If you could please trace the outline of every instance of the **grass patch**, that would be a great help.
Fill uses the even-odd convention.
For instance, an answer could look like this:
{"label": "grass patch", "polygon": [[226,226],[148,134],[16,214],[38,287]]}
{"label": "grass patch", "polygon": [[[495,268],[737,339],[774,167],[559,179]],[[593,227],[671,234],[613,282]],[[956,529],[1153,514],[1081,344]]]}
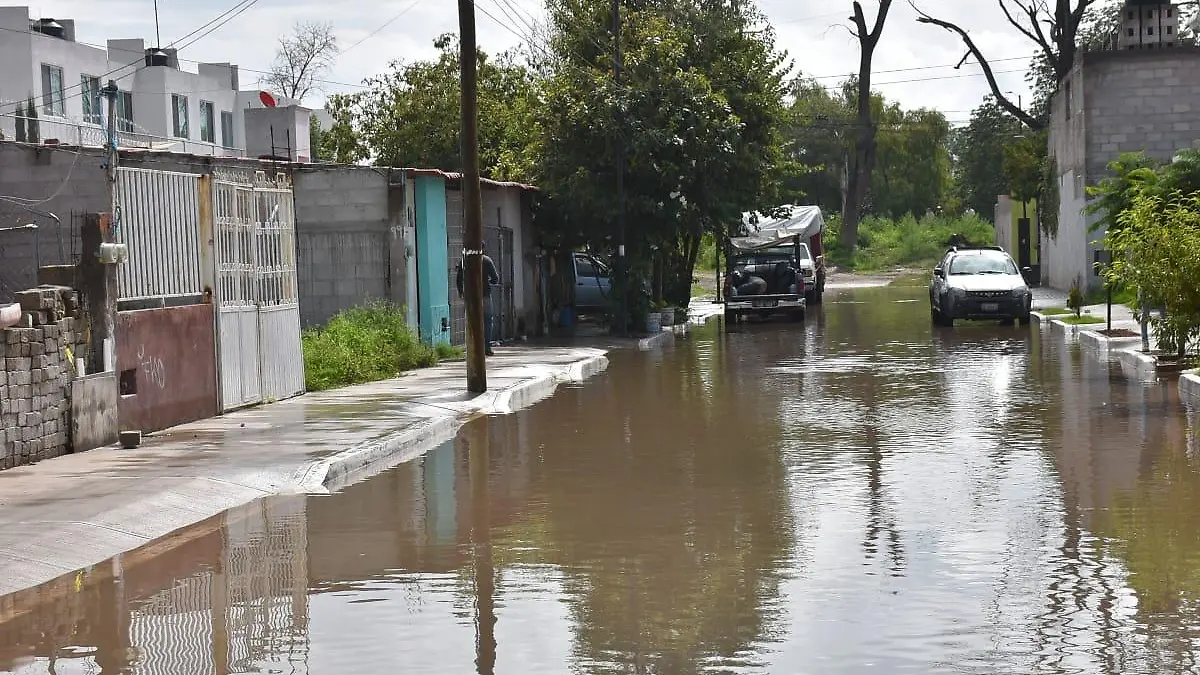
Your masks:
{"label": "grass patch", "polygon": [[[1113,291],[1113,301],[1114,305],[1131,305],[1136,299],[1136,293],[1128,289],[1118,289]],[[1088,293],[1085,297],[1084,305],[1103,305],[1107,304],[1107,292],[1101,288]]]}
{"label": "grass patch", "polygon": [[1034,310],[1045,316],[1057,316],[1069,314],[1073,312],[1066,308],[1059,308],[1050,308]]}
{"label": "grass patch", "polygon": [[1106,319],[1099,317],[1085,314],[1080,316],[1077,316],[1073,315],[1062,316],[1059,320],[1068,325],[1089,325],[1106,323]]}
{"label": "grass patch", "polygon": [[343,311],[337,315],[324,327],[306,330],[302,336],[306,386],[309,391],[320,391],[343,386],[372,382],[395,377],[406,371],[435,365],[441,360],[462,358],[462,350],[448,345],[440,345],[436,348],[425,345],[406,323],[403,308],[387,303],[379,302]]}
{"label": "grass patch", "polygon": [[994,245],[994,225],[975,215],[958,217],[930,216],[919,219],[910,214],[898,220],[867,216],[860,224],[858,234],[858,248],[852,252],[845,251],[838,243],[841,223],[839,216],[831,216],[827,223],[827,230],[823,237],[831,262],[842,268],[862,272],[870,272],[901,267],[914,267],[931,268],[945,253],[947,241],[955,234],[962,234],[972,245]]}

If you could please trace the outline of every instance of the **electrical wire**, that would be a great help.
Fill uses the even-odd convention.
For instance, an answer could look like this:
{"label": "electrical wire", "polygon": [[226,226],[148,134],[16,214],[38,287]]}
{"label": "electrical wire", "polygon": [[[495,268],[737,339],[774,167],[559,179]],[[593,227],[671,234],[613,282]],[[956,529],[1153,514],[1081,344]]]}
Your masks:
{"label": "electrical wire", "polygon": [[357,47],[373,37],[377,35],[393,23],[420,4],[424,0],[414,0],[413,2],[401,10],[378,27],[373,31],[347,48],[339,52],[339,56],[343,55]]}

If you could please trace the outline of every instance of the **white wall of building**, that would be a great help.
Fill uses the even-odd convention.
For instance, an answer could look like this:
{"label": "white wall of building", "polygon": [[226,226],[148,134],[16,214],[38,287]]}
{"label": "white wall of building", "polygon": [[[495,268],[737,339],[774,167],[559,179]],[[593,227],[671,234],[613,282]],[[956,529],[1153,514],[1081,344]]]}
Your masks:
{"label": "white wall of building", "polygon": [[1017,258],[1016,243],[1013,239],[1013,226],[1012,228],[1014,203],[1009,195],[1000,195],[994,209],[994,225],[996,233],[996,243],[1012,256]]}
{"label": "white wall of building", "polygon": [[[245,111],[263,108],[258,90],[239,91],[238,67],[228,63],[199,64],[195,73],[172,66],[145,66],[146,41],[139,39],[109,39],[107,49],[74,42],[75,23],[68,19],[55,19],[67,29],[65,39],[30,31],[31,16],[28,6],[0,7],[0,131],[8,138],[15,138],[15,108],[32,94],[39,111],[39,124],[42,140],[56,138],[67,144],[101,145],[104,140],[103,126],[85,118],[81,82],[83,74],[100,78],[100,86],[113,79],[121,91],[132,93],[134,133],[121,135],[120,143],[126,146],[147,147],[203,155],[243,156],[247,154]],[[64,114],[61,118],[45,115],[42,104],[43,86],[41,70],[43,63],[63,68]],[[307,108],[292,109],[287,126],[303,126],[303,133],[296,133],[295,154],[303,162],[310,157]],[[175,136],[172,102],[172,94],[188,97],[188,133],[186,139]],[[203,141],[201,136],[201,100],[213,103],[213,143]],[[233,137],[227,148],[222,133],[221,112],[233,113]],[[277,97],[280,108],[299,104],[294,100]]]}

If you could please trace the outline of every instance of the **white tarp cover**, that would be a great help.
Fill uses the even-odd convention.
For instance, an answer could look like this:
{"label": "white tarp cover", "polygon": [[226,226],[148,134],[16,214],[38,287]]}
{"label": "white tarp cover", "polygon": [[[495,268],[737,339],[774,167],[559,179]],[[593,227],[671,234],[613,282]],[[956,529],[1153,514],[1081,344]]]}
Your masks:
{"label": "white tarp cover", "polygon": [[744,237],[731,238],[731,243],[734,248],[745,251],[762,249],[791,244],[795,236],[800,236],[802,242],[807,243],[810,238],[823,231],[825,223],[819,206],[786,206],[785,209],[790,209],[789,216],[781,219],[766,219],[760,218],[758,224],[751,224],[751,213],[744,214],[743,221],[749,234]]}

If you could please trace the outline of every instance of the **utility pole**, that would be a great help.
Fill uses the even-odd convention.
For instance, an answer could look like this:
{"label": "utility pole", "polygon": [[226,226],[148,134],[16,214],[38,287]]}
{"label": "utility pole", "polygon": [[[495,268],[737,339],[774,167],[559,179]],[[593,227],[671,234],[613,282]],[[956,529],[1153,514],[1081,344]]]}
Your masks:
{"label": "utility pole", "polygon": [[464,202],[463,264],[467,327],[467,383],[469,392],[478,394],[487,392],[486,359],[483,298],[483,234],[478,149],[477,108],[477,55],[474,0],[459,0],[461,105],[461,141],[463,165],[462,185]]}
{"label": "utility pole", "polygon": [[[618,209],[618,244],[616,269],[619,283],[618,293],[619,301],[617,316],[622,337],[628,335],[630,322],[628,309],[629,287],[629,269],[626,256],[626,208],[624,178],[626,157],[622,127],[623,117],[618,106],[618,120],[615,126],[618,136],[616,144],[616,182]],[[620,0],[612,0],[612,12],[614,47],[613,67],[614,71],[614,80],[619,90],[622,77]],[[619,102],[624,97],[618,97]]]}

